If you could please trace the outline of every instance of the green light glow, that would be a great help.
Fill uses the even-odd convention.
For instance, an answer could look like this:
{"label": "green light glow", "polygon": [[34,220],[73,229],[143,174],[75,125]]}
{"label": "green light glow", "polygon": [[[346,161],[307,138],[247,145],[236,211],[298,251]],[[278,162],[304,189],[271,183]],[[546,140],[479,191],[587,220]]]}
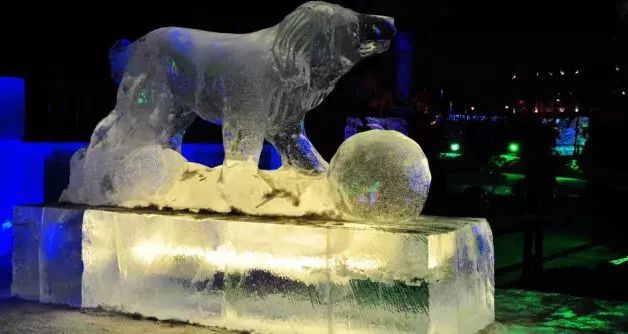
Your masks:
{"label": "green light glow", "polygon": [[518,333],[571,333],[575,331],[579,333],[624,333],[625,321],[628,309],[628,304],[620,302],[612,302],[600,300],[587,299],[551,293],[543,293],[523,291],[498,290],[495,295],[496,303],[496,315],[500,323],[508,324],[507,331],[502,332],[511,334]]}
{"label": "green light glow", "polygon": [[587,182],[586,180],[577,178],[567,177],[557,176],[556,179],[559,185],[572,187],[579,188],[586,186]]}
{"label": "green light glow", "polygon": [[510,142],[507,148],[509,152],[514,154],[519,152],[520,148],[520,146],[519,144],[515,142]]}
{"label": "green light glow", "polygon": [[[581,188],[587,185],[587,181],[583,179],[570,177],[556,176],[555,178],[559,186],[566,186],[574,188]],[[502,175],[506,177],[507,181],[514,182],[525,179],[525,175],[518,173],[502,173]]]}
{"label": "green light glow", "polygon": [[624,263],[628,262],[628,256],[610,261],[608,262],[616,266],[620,265]]}
{"label": "green light glow", "polygon": [[513,195],[513,190],[511,186],[495,186],[494,188],[493,186],[492,193],[495,195],[505,196],[509,196]]}
{"label": "green light glow", "polygon": [[573,145],[558,145],[554,147],[554,150],[558,155],[563,156],[571,156],[573,155],[575,150],[575,146]]}
{"label": "green light glow", "polygon": [[378,181],[369,189],[369,192],[373,193],[377,192],[381,185],[381,183],[382,182]]}
{"label": "green light glow", "polygon": [[501,168],[512,165],[516,163],[520,160],[520,156],[513,154],[502,154],[498,155],[495,155],[491,157],[489,162],[492,166],[496,167]]}
{"label": "green light glow", "polygon": [[502,173],[502,175],[506,177],[507,181],[512,182],[517,182],[517,181],[525,179],[525,175],[524,174],[514,173]]}
{"label": "green light glow", "polygon": [[459,143],[455,143],[455,142],[450,144],[450,150],[453,152],[457,152],[459,151],[461,147]]}
{"label": "green light glow", "polygon": [[566,319],[571,318],[573,318],[577,316],[575,312],[570,309],[566,307],[562,307],[556,311],[554,314]]}
{"label": "green light glow", "polygon": [[576,159],[571,159],[568,165],[569,168],[573,171],[578,172],[580,169],[578,162]]}
{"label": "green light glow", "polygon": [[460,157],[463,154],[459,153],[448,152],[444,153],[439,153],[439,158],[442,160],[452,160]]}
{"label": "green light glow", "polygon": [[137,104],[142,105],[144,105],[148,103],[148,94],[146,90],[144,89],[142,89],[139,93],[137,99]]}

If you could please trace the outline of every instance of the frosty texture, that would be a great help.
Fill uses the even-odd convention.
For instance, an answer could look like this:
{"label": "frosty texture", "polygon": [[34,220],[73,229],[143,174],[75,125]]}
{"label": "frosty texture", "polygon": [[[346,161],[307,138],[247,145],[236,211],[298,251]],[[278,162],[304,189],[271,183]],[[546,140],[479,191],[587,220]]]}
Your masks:
{"label": "frosty texture", "polygon": [[12,258],[13,277],[11,290],[13,295],[26,300],[35,301],[39,301],[40,291],[39,270],[40,224],[43,209],[40,207],[15,207],[13,216],[14,232],[13,236],[14,240],[14,244]]}
{"label": "frosty texture", "polygon": [[490,228],[484,219],[421,216],[414,220],[392,224],[367,220],[352,223],[336,221],[218,215],[162,214],[158,212],[44,207],[40,208],[21,208],[15,220],[16,226],[42,226],[40,233],[25,234],[16,243],[17,257],[24,258],[29,244],[40,245],[41,261],[16,268],[13,279],[38,271],[42,280],[26,279],[19,289],[14,285],[14,295],[24,291],[41,291],[40,301],[86,307],[103,307],[165,319],[175,319],[260,333],[473,333],[494,321],[493,241]]}
{"label": "frosty texture", "polygon": [[[351,10],[322,2],[309,2],[302,5],[275,26],[248,34],[226,34],[174,27],[156,29],[133,43],[117,43],[110,51],[113,75],[120,82],[115,109],[96,126],[88,148],[77,153],[72,160],[70,184],[60,200],[74,203],[121,205],[143,202],[166,191],[187,169],[187,162],[178,154],[185,130],[197,116],[207,121],[222,125],[226,167],[242,162],[257,165],[264,139],[273,144],[281,154],[283,165],[303,174],[322,174],[329,168],[307,138],[303,125],[304,115],[320,103],[333,89],[338,79],[363,58],[386,50],[395,32],[392,18],[359,14]],[[252,188],[264,188],[261,183]],[[224,167],[221,174],[230,170]]]}
{"label": "frosty texture", "polygon": [[347,212],[360,217],[380,219],[411,219],[417,217],[423,208],[429,189],[431,177],[427,159],[418,144],[399,132],[386,130],[372,130],[354,135],[346,140],[340,147],[330,163],[329,178],[335,189],[340,192]]}

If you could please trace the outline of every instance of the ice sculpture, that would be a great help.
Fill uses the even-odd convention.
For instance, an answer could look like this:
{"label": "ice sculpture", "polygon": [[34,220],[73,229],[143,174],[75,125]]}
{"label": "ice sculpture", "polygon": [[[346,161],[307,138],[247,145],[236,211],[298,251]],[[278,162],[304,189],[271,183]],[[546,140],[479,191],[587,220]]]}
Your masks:
{"label": "ice sculpture", "polygon": [[381,220],[392,219],[409,219],[416,218],[422,210],[428,193],[431,177],[427,159],[418,144],[399,132],[387,130],[373,130],[354,135],[342,144],[330,163],[329,178],[334,188],[340,193],[346,211],[358,216],[373,218]]}
{"label": "ice sculpture", "polygon": [[165,214],[107,208],[55,207],[17,207],[16,212],[16,249],[21,250],[15,258],[12,292],[16,296],[42,302],[84,307],[97,307],[164,319],[174,319],[256,333],[399,333],[475,333],[494,321],[494,257],[492,232],[485,219],[422,216],[410,222],[353,222],[226,215]]}
{"label": "ice sculpture", "polygon": [[[116,44],[110,52],[114,78],[121,79],[115,109],[97,125],[88,148],[78,152],[72,157],[70,183],[59,200],[79,204],[136,207],[154,206],[164,208],[285,216],[320,215],[335,217],[346,215],[371,216],[371,210],[347,210],[345,189],[335,189],[339,182],[329,182],[328,166],[306,137],[303,122],[305,113],[319,104],[333,89],[338,79],[361,59],[385,51],[396,32],[392,18],[360,14],[336,5],[320,2],[308,2],[299,7],[276,26],[247,34],[226,34],[179,28],[160,28],[134,42]],[[184,131],[198,115],[205,120],[222,125],[225,160],[223,165],[213,169],[189,162],[179,154]],[[378,149],[373,154],[383,154],[387,163],[378,174],[353,175],[356,180],[382,176],[398,166],[405,169],[410,158],[428,174],[411,177],[420,179],[418,189],[414,179],[399,179],[400,184],[386,189],[403,195],[423,191],[417,198],[391,197],[383,200],[406,201],[383,206],[397,208],[415,205],[419,213],[429,184],[429,173],[422,151],[414,143],[412,155],[393,157]],[[283,166],[280,171],[260,171],[257,166],[264,139],[273,144],[281,154]],[[366,145],[376,148],[383,135],[370,134]],[[407,217],[382,208],[380,200],[377,205],[380,214]],[[387,139],[407,143],[407,138],[399,136]],[[344,160],[341,166],[356,165]]]}

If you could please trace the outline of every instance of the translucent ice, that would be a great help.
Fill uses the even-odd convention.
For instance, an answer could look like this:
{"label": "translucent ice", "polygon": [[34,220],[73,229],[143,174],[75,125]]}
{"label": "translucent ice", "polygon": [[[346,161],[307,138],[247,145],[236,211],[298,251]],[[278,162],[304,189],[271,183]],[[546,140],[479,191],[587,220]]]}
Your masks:
{"label": "translucent ice", "polygon": [[[340,6],[321,2],[309,2],[300,6],[275,26],[248,34],[226,34],[174,27],[156,29],[133,43],[116,43],[109,53],[114,78],[120,82],[115,109],[97,125],[87,149],[77,152],[71,161],[71,176],[69,185],[60,201],[98,205],[143,206],[151,205],[190,208],[185,203],[193,194],[181,197],[172,187],[185,191],[179,181],[200,174],[202,179],[225,184],[233,194],[221,193],[215,183],[212,189],[216,201],[202,208],[220,212],[238,210],[253,214],[267,214],[274,198],[291,198],[290,203],[303,202],[299,194],[308,193],[307,189],[297,189],[297,196],[285,189],[280,189],[256,170],[263,141],[271,142],[280,152],[284,166],[300,184],[318,182],[316,175],[326,174],[328,166],[308,140],[303,124],[305,114],[320,103],[333,89],[338,79],[361,59],[385,51],[396,32],[392,18],[360,14]],[[222,125],[225,163],[219,170],[213,170],[189,163],[178,154],[185,130],[197,116],[207,121]],[[322,207],[296,208],[299,214],[328,212],[331,198],[323,198],[314,202],[326,202]],[[282,209],[276,206],[272,214],[296,211],[291,206]],[[228,185],[228,180],[234,180],[240,185]],[[172,201],[163,200],[169,196]]]}
{"label": "translucent ice", "polygon": [[39,262],[40,256],[39,252],[40,238],[40,223],[42,216],[42,208],[36,207],[16,207],[14,210],[13,222],[14,220],[14,243],[12,261],[13,272],[12,287],[12,295],[16,296],[23,299],[35,301],[39,301],[40,291],[39,271],[40,267]]}
{"label": "translucent ice", "polygon": [[424,205],[431,181],[431,176],[427,159],[418,144],[399,132],[386,130],[373,130],[353,135],[341,145],[331,162],[329,173],[329,178],[333,186],[340,194],[347,211],[354,215],[366,218],[389,219],[412,219],[419,215]]}
{"label": "translucent ice", "polygon": [[[17,256],[23,259],[31,244],[40,249],[42,265],[34,266],[42,280],[25,280],[20,288],[14,285],[14,295],[26,290],[41,291],[40,301],[86,307],[103,307],[165,319],[179,319],[207,325],[267,333],[474,333],[494,321],[494,265],[492,233],[485,219],[418,216],[416,220],[391,224],[366,220],[352,222],[225,215],[192,215],[113,209],[21,208],[15,222],[20,225],[33,223],[42,227],[39,233],[25,234],[16,243]],[[32,274],[30,268],[21,266],[14,272],[14,278]]]}

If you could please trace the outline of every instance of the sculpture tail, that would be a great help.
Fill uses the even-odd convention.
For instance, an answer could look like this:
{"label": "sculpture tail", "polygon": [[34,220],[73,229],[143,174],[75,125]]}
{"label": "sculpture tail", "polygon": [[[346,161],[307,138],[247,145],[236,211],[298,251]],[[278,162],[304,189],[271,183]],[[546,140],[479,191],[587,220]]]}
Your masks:
{"label": "sculpture tail", "polygon": [[117,40],[109,50],[109,59],[111,67],[111,73],[112,77],[116,84],[120,84],[124,73],[128,64],[130,56],[130,48],[131,42],[126,39],[120,39],[122,40]]}

